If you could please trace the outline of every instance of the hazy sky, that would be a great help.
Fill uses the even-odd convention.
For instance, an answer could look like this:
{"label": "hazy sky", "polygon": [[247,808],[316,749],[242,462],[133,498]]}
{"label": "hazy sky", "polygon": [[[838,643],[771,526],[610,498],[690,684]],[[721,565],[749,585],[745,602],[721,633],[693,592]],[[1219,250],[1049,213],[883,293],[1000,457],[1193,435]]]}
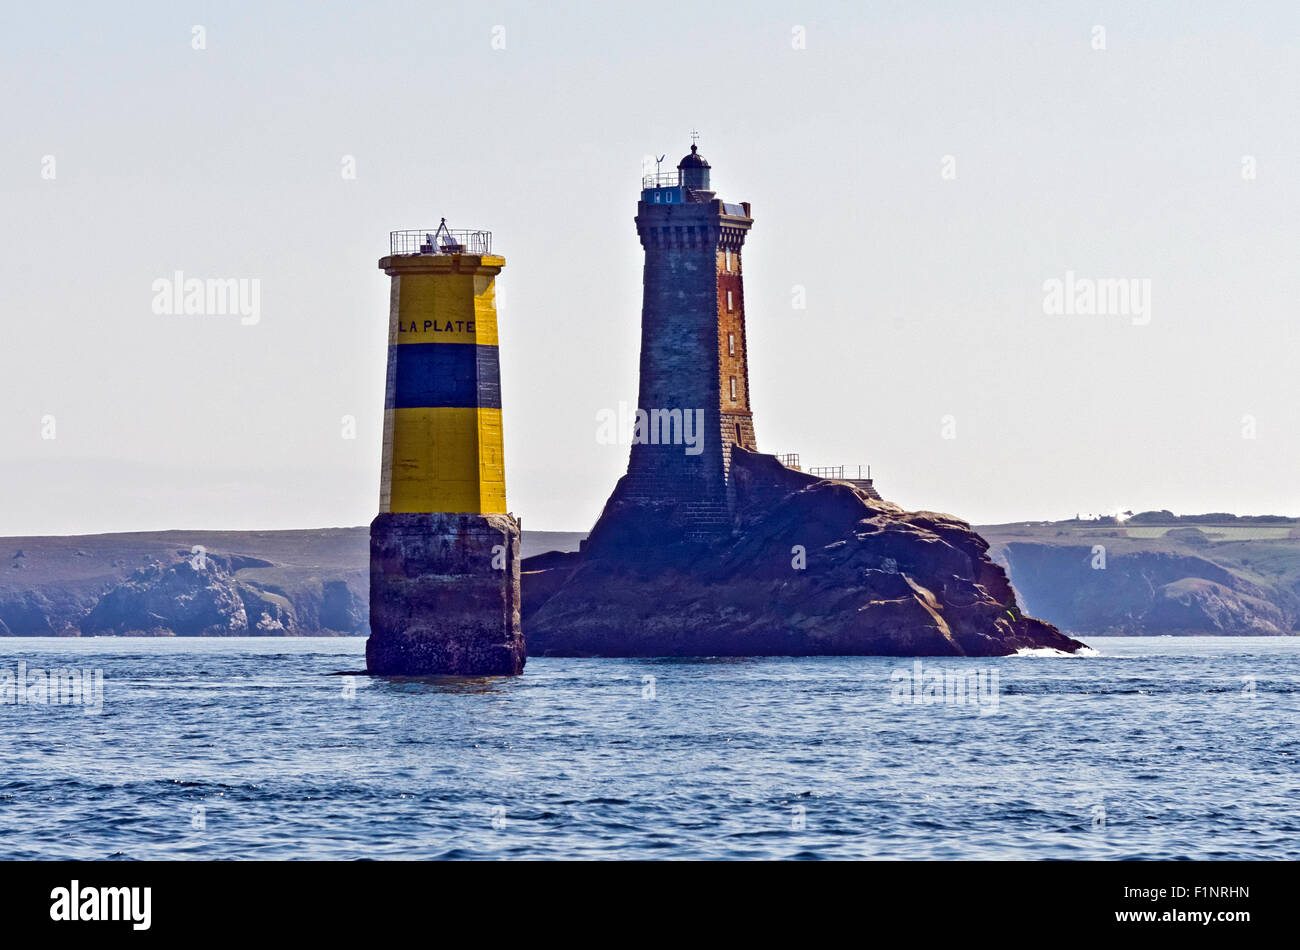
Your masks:
{"label": "hazy sky", "polygon": [[[685,153],[695,127],[721,197],[754,204],[745,268],[752,396],[760,449],[800,453],[806,465],[870,463],[885,498],[986,523],[1131,508],[1300,514],[1297,250],[1300,246],[1300,5],[1288,2],[756,3],[426,3],[6,4],[0,15],[0,342],[0,535],[182,528],[281,528],[368,523],[377,509],[388,290],[377,264],[392,229],[437,225],[491,229],[502,254],[501,354],[509,504],[531,529],[588,529],[627,461],[627,447],[598,444],[597,412],[636,400],[642,256],[633,224],[643,156]],[[260,319],[154,313],[154,280],[184,275],[260,281]],[[1150,287],[1146,314],[1045,314],[1043,284],[1068,274]]]}

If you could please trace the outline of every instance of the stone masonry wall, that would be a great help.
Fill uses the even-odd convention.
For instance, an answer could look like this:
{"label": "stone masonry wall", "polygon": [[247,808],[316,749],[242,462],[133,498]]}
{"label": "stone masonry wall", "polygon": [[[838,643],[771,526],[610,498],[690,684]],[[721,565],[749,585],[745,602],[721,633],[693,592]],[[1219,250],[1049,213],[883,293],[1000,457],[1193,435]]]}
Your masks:
{"label": "stone masonry wall", "polygon": [[519,528],[513,516],[501,514],[380,514],[371,524],[371,634],[366,646],[368,672],[381,675],[514,675],[522,672],[525,660],[524,640],[520,629]]}
{"label": "stone masonry wall", "polygon": [[633,444],[623,491],[626,500],[675,501],[690,504],[726,503],[722,453],[717,435],[720,425],[717,386],[718,373],[715,246],[709,231],[708,206],[679,205],[645,208],[639,220],[646,252],[638,406],[648,412],[657,409],[689,411],[703,410],[702,452],[696,455],[687,454],[685,445]]}

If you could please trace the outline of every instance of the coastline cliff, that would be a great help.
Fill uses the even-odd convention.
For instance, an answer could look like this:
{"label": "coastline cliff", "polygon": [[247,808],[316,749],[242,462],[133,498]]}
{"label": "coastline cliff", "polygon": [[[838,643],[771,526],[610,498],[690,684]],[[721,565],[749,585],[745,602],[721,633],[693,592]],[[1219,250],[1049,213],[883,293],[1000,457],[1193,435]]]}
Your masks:
{"label": "coastline cliff", "polygon": [[[171,531],[95,535],[0,538],[0,636],[183,635],[190,629],[213,635],[311,636],[368,634],[368,528],[362,527],[265,531]],[[1292,518],[1152,513],[1121,523],[1103,520],[1020,523],[968,528],[989,543],[988,556],[1007,571],[1022,610],[1073,635],[1295,635],[1300,632],[1300,522]],[[576,565],[571,556],[586,532],[523,532],[525,617],[532,614]],[[205,544],[215,574],[185,573],[178,566],[193,559],[193,545]],[[218,608],[206,621],[195,602]],[[1107,552],[1102,569],[1096,547]]]}

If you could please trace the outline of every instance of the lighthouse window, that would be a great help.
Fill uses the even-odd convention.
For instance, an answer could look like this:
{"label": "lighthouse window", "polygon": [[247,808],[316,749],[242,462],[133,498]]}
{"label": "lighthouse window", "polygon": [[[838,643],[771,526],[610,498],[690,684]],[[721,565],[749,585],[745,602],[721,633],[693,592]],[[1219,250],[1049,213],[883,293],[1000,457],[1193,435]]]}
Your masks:
{"label": "lighthouse window", "polygon": [[724,252],[724,268],[725,272],[730,273],[732,270],[732,253],[728,250]]}
{"label": "lighthouse window", "polygon": [[736,377],[730,377],[730,397],[731,401],[736,401]]}
{"label": "lighthouse window", "polygon": [[735,440],[737,444],[743,445],[743,442],[741,426],[738,422],[735,425]]}
{"label": "lighthouse window", "polygon": [[730,290],[728,290],[726,296],[726,305],[728,312],[733,311],[734,308],[733,303],[733,292]]}
{"label": "lighthouse window", "polygon": [[734,334],[730,333],[728,335],[728,352],[729,356],[735,356],[735,341]]}

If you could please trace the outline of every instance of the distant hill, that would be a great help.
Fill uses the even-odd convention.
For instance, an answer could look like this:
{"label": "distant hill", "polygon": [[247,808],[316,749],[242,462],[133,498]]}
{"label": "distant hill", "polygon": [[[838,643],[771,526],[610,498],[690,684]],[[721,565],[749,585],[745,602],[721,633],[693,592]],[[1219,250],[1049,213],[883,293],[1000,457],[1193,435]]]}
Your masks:
{"label": "distant hill", "polygon": [[1275,516],[1239,517],[1229,514],[1177,516],[1168,511],[1142,512],[1125,520],[1030,522],[979,527],[979,531],[990,543],[992,556],[1006,567],[1025,611],[1054,623],[1067,632],[1126,635],[1196,634],[1279,635],[1300,633],[1300,520]]}
{"label": "distant hill", "polygon": [[[368,530],[364,527],[281,531],[171,531],[80,536],[0,538],[0,636],[157,635],[364,635],[368,633]],[[1276,635],[1300,633],[1300,520],[1273,516],[1242,518],[1228,514],[1176,516],[1169,512],[1143,512],[1125,520],[1028,522],[978,527],[996,559],[1007,568],[1024,610],[1073,634],[1237,634]],[[585,532],[523,532],[522,556],[576,550]],[[197,544],[204,548],[201,562],[192,551]]]}
{"label": "distant hill", "polygon": [[[171,531],[56,537],[0,537],[0,636],[63,636],[129,634],[172,635],[368,635],[368,528],[364,527],[273,531]],[[586,533],[525,531],[520,551],[524,557],[555,550],[575,550]],[[201,560],[194,552],[195,545],[203,548]]]}

